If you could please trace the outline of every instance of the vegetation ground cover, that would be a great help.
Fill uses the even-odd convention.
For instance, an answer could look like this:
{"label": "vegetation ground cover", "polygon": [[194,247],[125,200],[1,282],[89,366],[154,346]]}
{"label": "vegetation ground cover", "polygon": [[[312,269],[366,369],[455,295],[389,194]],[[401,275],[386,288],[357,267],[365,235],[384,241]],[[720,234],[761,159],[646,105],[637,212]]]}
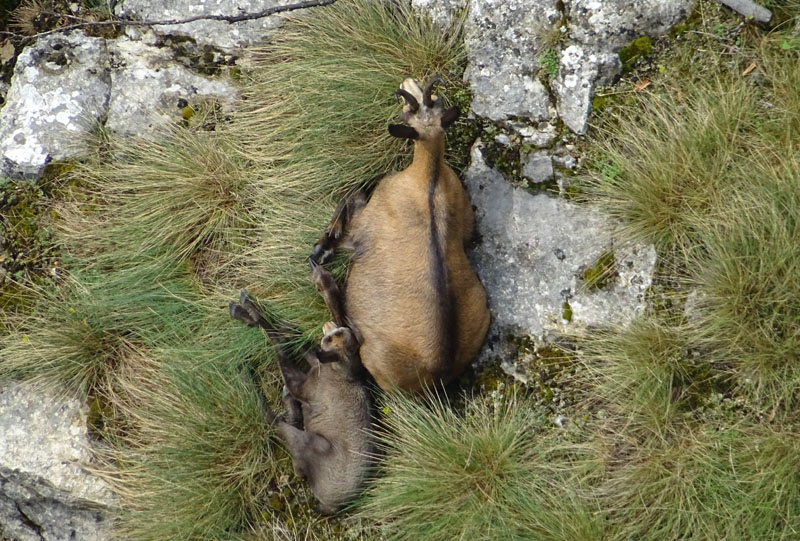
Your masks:
{"label": "vegetation ground cover", "polygon": [[[687,22],[631,59],[614,94],[600,95],[592,131],[583,148],[589,158],[577,185],[581,198],[619,218],[627,238],[655,243],[660,257],[650,312],[630,326],[578,337],[558,358],[581,397],[556,427],[547,394],[497,377],[478,377],[474,390],[451,404],[444,398],[381,397],[383,456],[377,478],[345,518],[323,519],[310,514],[311,495],[291,473],[290,460],[263,424],[260,388],[275,404],[281,385],[270,350],[261,334],[230,320],[224,306],[244,286],[297,329],[297,344],[317,338],[324,313],[303,261],[340,197],[407,159],[407,148],[384,132],[399,108],[390,97],[402,77],[444,73],[463,108],[469,92],[459,86],[465,62],[458,26],[444,33],[413,10],[381,3],[342,0],[312,16],[291,16],[279,39],[254,53],[252,68],[231,72],[243,91],[235,114],[197,103],[188,121],[140,141],[120,140],[98,131],[93,156],[57,172],[40,195],[5,182],[3,195],[24,194],[2,222],[25,228],[18,244],[39,238],[39,255],[6,278],[0,349],[0,377],[22,379],[88,400],[100,469],[123,498],[117,529],[125,539],[459,539],[794,539],[800,529],[800,427],[797,414],[800,338],[800,148],[800,34],[796,2],[772,2],[777,26],[768,32],[704,0]],[[465,152],[477,129],[463,120],[450,152]]]}

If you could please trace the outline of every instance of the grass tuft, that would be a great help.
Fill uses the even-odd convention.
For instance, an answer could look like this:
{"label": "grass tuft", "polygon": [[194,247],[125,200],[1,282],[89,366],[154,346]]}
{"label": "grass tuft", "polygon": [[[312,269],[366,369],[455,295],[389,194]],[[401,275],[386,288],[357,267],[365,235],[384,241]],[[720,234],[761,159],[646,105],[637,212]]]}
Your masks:
{"label": "grass tuft", "polygon": [[650,540],[675,539],[795,539],[800,528],[800,480],[796,465],[800,456],[797,435],[793,430],[777,430],[767,426],[736,425],[727,427],[683,427],[681,434],[670,438],[653,438],[633,443],[627,448],[634,453],[625,456],[617,468],[613,468],[603,490],[604,505],[609,509],[610,525],[607,538]]}
{"label": "grass tuft", "polygon": [[697,318],[693,322],[691,338],[719,362],[732,368],[741,391],[764,410],[777,407],[794,412],[800,398],[800,281],[800,249],[796,240],[800,237],[800,155],[771,152],[749,162],[744,173],[751,182],[747,189],[729,195],[730,213],[719,220],[704,221],[701,225],[707,232],[706,250],[693,261],[692,285],[701,292]]}
{"label": "grass tuft", "polygon": [[385,427],[378,437],[385,452],[380,475],[368,493],[360,513],[365,519],[378,522],[383,538],[391,540],[514,539],[600,539],[600,526],[589,504],[581,499],[579,491],[588,473],[573,466],[569,459],[588,451],[577,445],[567,450],[547,436],[545,414],[520,396],[493,400],[476,398],[468,400],[463,414],[454,411],[437,397],[430,396],[424,401],[396,394],[384,397],[382,407],[385,414]]}
{"label": "grass tuft", "polygon": [[751,112],[755,108],[756,94],[743,82],[718,80],[686,89],[674,89],[658,97],[637,98],[630,108],[618,113],[619,128],[614,130],[613,136],[598,142],[601,158],[584,179],[583,189],[586,199],[598,201],[608,213],[624,222],[623,234],[634,241],[654,243],[660,253],[677,254],[682,257],[694,250],[700,241],[689,217],[717,213],[729,181],[726,174],[730,164],[741,157]]}

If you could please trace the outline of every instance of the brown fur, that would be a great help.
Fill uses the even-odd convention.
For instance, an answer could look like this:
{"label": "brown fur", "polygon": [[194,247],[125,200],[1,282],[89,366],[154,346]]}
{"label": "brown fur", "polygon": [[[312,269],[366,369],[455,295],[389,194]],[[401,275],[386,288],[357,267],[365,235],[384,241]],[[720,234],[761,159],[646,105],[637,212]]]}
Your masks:
{"label": "brown fur", "polygon": [[[279,418],[267,407],[267,416],[292,457],[295,473],[306,479],[319,502],[317,509],[322,514],[333,514],[354,499],[361,491],[369,473],[376,452],[372,437],[372,401],[364,380],[365,373],[358,357],[358,342],[349,328],[336,326],[332,321],[324,326],[325,334],[318,350],[311,350],[305,356],[311,368],[305,373],[288,361],[280,343],[276,343],[279,363],[286,385],[283,400],[287,412]],[[231,302],[230,310],[233,317],[250,325],[261,325],[274,342],[277,336],[273,328],[243,290],[239,306]]]}
{"label": "brown fur", "polygon": [[368,203],[350,216],[350,226],[345,244],[357,247],[345,291],[346,313],[361,338],[360,356],[364,365],[382,389],[416,391],[440,382],[447,382],[458,376],[477,355],[488,329],[489,317],[485,292],[467,259],[465,248],[473,233],[473,213],[469,199],[458,178],[444,160],[444,130],[441,125],[442,107],[440,100],[426,99],[417,82],[407,78],[402,84],[403,98],[410,94],[417,100],[417,108],[407,102],[403,118],[417,135],[414,139],[414,157],[410,166],[403,171],[384,177],[377,186]]}

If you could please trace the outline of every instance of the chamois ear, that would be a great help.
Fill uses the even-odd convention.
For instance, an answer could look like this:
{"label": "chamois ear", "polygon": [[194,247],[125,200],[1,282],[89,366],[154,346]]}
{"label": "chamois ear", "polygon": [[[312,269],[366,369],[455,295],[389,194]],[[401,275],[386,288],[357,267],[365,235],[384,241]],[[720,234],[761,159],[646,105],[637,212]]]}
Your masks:
{"label": "chamois ear", "polygon": [[444,112],[441,117],[440,122],[442,129],[446,129],[455,122],[460,115],[460,111],[458,107],[452,107]]}
{"label": "chamois ear", "polygon": [[342,359],[338,352],[332,351],[326,351],[321,349],[316,352],[317,359],[321,363],[327,363],[340,362]]}
{"label": "chamois ear", "polygon": [[390,124],[388,128],[390,134],[394,137],[416,140],[419,138],[418,132],[413,128],[409,126],[398,124]]}

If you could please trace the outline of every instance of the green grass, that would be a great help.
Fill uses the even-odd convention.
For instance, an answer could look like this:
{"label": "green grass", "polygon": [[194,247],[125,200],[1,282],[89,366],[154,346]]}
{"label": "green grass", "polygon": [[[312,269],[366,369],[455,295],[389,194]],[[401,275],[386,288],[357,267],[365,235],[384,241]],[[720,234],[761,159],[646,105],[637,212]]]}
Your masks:
{"label": "green grass", "polygon": [[716,220],[704,220],[699,226],[707,233],[706,250],[693,261],[691,284],[701,292],[698,317],[693,323],[691,337],[718,362],[729,366],[741,391],[764,409],[776,408],[794,412],[800,398],[800,274],[800,249],[796,240],[800,237],[800,156],[783,146],[784,150],[767,152],[748,161],[742,174],[751,182],[747,189],[730,194],[730,212]]}
{"label": "green grass", "polygon": [[800,457],[795,430],[777,430],[771,427],[736,424],[719,426],[681,426],[676,434],[636,441],[626,440],[624,436],[618,438],[617,444],[627,443],[628,455],[618,457],[600,493],[609,512],[608,538],[650,540],[675,539],[795,539],[800,528],[800,493],[796,463]]}
{"label": "green grass", "polygon": [[[311,539],[368,538],[369,525],[343,518],[321,519],[313,514],[313,495],[292,472],[291,462],[265,423],[258,386],[278,410],[281,384],[270,346],[261,332],[230,320],[226,303],[247,287],[270,311],[299,329],[299,342],[319,339],[320,324],[330,318],[311,282],[306,259],[341,197],[408,161],[410,146],[389,136],[386,128],[402,111],[392,94],[406,76],[423,79],[437,72],[463,93],[464,56],[460,24],[444,32],[406,5],[341,0],[329,7],[288,17],[279,39],[252,53],[252,61],[236,74],[242,92],[234,114],[223,113],[213,105],[192,104],[195,112],[181,124],[155,130],[145,139],[120,139],[98,128],[91,155],[74,166],[62,194],[43,203],[50,215],[64,277],[47,287],[20,285],[20,313],[8,318],[0,338],[0,377],[20,379],[88,399],[91,430],[98,443],[103,472],[123,499],[117,533],[124,539],[212,539],[257,538]],[[343,274],[343,257],[334,272]]]}
{"label": "green grass", "polygon": [[384,397],[382,404],[385,426],[379,434],[380,444],[385,453],[379,475],[366,497],[360,513],[366,520],[378,522],[383,538],[390,540],[513,539],[600,539],[601,525],[593,513],[596,509],[579,495],[591,472],[572,466],[569,460],[591,451],[579,445],[567,445],[554,439],[547,429],[547,413],[535,407],[532,401],[516,395],[474,397],[466,401],[465,411],[457,412],[435,395],[422,400],[397,394]]}
{"label": "green grass", "polygon": [[[53,264],[62,274],[33,286],[11,276],[4,292],[0,352],[0,379],[17,378],[86,398],[101,471],[122,498],[117,534],[123,539],[588,539],[791,539],[799,537],[798,416],[800,305],[800,142],[800,51],[789,20],[770,35],[748,24],[739,36],[729,33],[740,21],[715,3],[703,0],[667,54],[660,39],[626,77],[652,77],[653,85],[604,107],[587,148],[593,159],[580,193],[621,220],[624,238],[655,243],[661,260],[649,298],[663,300],[626,329],[593,330],[566,353],[540,347],[530,389],[511,392],[494,378],[493,393],[466,397],[453,407],[436,398],[382,397],[381,471],[349,516],[323,520],[312,513],[313,498],[264,420],[260,392],[279,411],[280,379],[265,336],[228,318],[227,303],[245,286],[272,312],[299,328],[299,341],[317,340],[326,312],[310,281],[305,259],[340,197],[408,160],[408,146],[385,133],[401,109],[391,96],[403,77],[441,73],[452,84],[444,94],[463,107],[470,99],[461,82],[465,58],[458,27],[445,33],[407,8],[374,2],[341,0],[330,7],[290,17],[278,40],[254,52],[251,65],[236,73],[243,98],[232,115],[193,103],[195,115],[144,140],[115,140],[98,130],[95,154],[75,166],[53,202],[42,203],[40,193],[3,218],[44,255],[19,267],[34,274]],[[487,127],[466,121],[450,147],[462,160],[474,135]],[[601,286],[617,264],[600,259],[584,275],[588,291]],[[781,2],[775,13],[784,21],[798,13],[796,2]],[[553,381],[567,397],[557,405],[552,399]],[[697,302],[688,314],[683,305],[690,294]],[[565,414],[565,428],[554,426],[555,414]],[[665,63],[661,74],[640,71]],[[23,193],[5,185],[2,194]]]}

